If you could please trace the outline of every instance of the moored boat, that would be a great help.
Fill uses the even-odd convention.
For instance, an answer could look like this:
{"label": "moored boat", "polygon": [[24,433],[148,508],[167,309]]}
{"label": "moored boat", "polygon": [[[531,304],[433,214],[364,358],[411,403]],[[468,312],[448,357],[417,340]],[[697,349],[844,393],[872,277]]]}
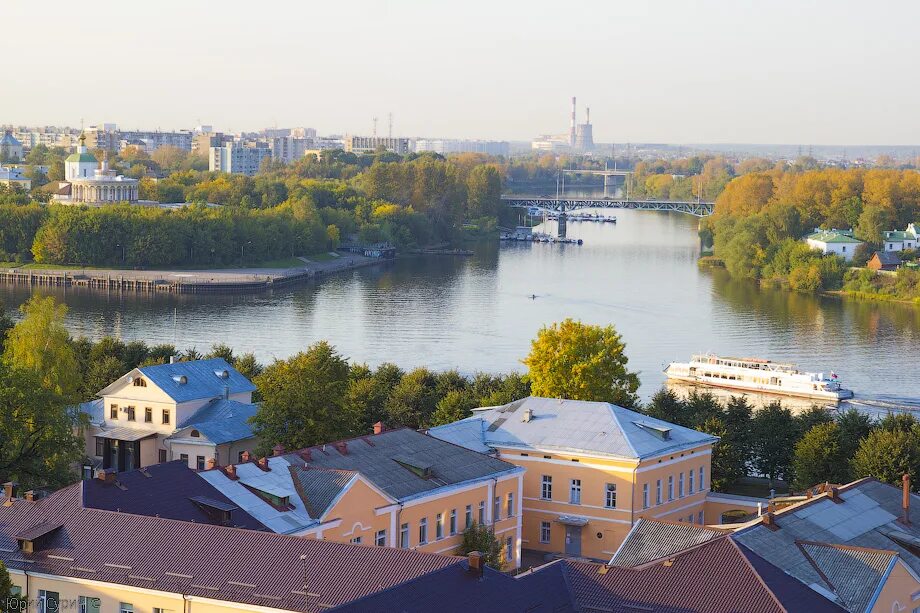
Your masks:
{"label": "moored boat", "polygon": [[843,388],[837,375],[802,371],[794,364],[779,363],[764,359],[723,357],[706,353],[692,356],[689,362],[671,362],[664,371],[669,379],[710,386],[748,391],[826,400],[835,402],[853,397],[853,391]]}

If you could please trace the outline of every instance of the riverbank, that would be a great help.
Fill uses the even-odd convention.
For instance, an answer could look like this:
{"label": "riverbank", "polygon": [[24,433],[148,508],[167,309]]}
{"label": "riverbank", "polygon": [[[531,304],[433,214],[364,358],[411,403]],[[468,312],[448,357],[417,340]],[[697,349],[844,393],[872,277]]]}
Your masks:
{"label": "riverbank", "polygon": [[157,270],[137,270],[53,267],[43,268],[35,266],[0,269],[0,283],[11,285],[27,285],[33,287],[83,287],[108,291],[161,292],[186,294],[195,293],[215,293],[256,292],[306,281],[357,268],[380,264],[388,260],[347,253],[330,254],[319,258],[303,257],[291,262],[292,266],[281,268],[268,267],[258,268]]}

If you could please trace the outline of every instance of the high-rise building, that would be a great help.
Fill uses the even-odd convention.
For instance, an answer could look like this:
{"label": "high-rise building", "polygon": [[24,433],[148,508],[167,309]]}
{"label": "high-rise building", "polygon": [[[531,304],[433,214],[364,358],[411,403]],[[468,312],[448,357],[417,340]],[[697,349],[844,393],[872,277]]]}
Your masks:
{"label": "high-rise building", "polygon": [[418,152],[431,151],[444,155],[452,153],[481,153],[499,156],[507,156],[510,152],[510,144],[506,141],[463,140],[451,139],[416,139],[414,145],[414,150]]}
{"label": "high-rise building", "polygon": [[408,154],[410,150],[410,141],[406,138],[384,137],[373,136],[369,137],[346,135],[344,139],[344,151],[362,154],[373,154],[381,147],[388,151],[403,155]]}
{"label": "high-rise building", "polygon": [[271,149],[263,143],[229,142],[220,147],[211,147],[209,151],[209,170],[230,173],[241,174],[252,176],[257,173],[263,160],[271,157]]}

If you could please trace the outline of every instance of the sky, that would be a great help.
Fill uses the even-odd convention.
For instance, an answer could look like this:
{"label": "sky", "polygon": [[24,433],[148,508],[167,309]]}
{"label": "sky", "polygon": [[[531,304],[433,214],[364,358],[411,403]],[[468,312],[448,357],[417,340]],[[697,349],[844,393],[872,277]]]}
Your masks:
{"label": "sky", "polygon": [[920,143],[920,81],[917,77],[919,2],[688,0],[577,1],[509,0],[388,0],[280,1],[194,0],[118,1],[0,0],[0,53],[5,60],[0,87],[0,125],[71,125],[113,123],[124,129],[180,129],[207,123],[223,131],[255,130],[267,127],[314,127],[322,134],[370,134],[378,116],[378,134],[386,134],[392,112],[394,135],[519,140],[568,131],[571,96],[578,97],[579,123],[589,105],[596,142],[854,144],[911,145]]}

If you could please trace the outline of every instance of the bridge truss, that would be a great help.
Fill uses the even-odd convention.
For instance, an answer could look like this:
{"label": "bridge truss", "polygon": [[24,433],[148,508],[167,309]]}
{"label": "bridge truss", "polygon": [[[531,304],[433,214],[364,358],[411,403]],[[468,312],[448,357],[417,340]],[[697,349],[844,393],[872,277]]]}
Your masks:
{"label": "bridge truss", "polygon": [[713,213],[714,203],[703,201],[638,200],[633,200],[621,198],[579,198],[563,197],[559,198],[518,196],[504,195],[501,200],[508,206],[522,208],[535,208],[555,212],[571,212],[583,209],[622,209],[660,211],[671,211],[683,213],[699,217],[709,216]]}

